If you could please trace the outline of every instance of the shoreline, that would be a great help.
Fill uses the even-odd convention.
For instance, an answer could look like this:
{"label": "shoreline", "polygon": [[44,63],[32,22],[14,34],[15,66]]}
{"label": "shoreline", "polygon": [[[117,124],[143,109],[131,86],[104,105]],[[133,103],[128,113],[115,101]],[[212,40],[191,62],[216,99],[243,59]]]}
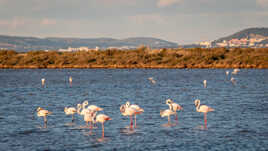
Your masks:
{"label": "shoreline", "polygon": [[119,50],[91,51],[64,52],[52,51],[30,51],[25,53],[17,52],[12,50],[0,51],[0,69],[62,69],[66,68],[91,69],[97,68],[108,69],[187,69],[213,69],[236,68],[268,69],[268,48],[236,48],[232,49],[222,48],[204,48],[182,49],[178,48],[174,49],[158,49],[152,50],[146,47],[142,47],[135,50]]}
{"label": "shoreline", "polygon": [[147,66],[149,65],[141,66],[133,66],[125,65],[127,66],[117,65],[111,65],[105,66],[99,65],[81,66],[48,66],[44,67],[36,66],[12,66],[0,65],[0,69],[230,69],[234,68],[247,69],[268,69],[268,66],[256,65],[190,65],[172,66]]}

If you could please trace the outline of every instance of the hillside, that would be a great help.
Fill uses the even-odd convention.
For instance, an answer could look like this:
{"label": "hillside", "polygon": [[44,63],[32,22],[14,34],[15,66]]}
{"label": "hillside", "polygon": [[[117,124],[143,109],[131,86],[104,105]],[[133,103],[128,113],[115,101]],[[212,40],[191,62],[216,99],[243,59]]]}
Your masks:
{"label": "hillside", "polygon": [[5,49],[10,49],[15,50],[21,52],[21,51],[38,50],[52,50],[65,49],[69,47],[77,48],[80,47],[84,47],[93,48],[100,47],[101,49],[105,49],[110,47],[114,48],[118,48],[131,49],[139,47],[140,45],[144,45],[149,46],[152,48],[174,48],[178,47],[178,44],[176,43],[171,42],[159,39],[148,37],[139,37],[123,39],[101,38],[81,39],[83,38],[43,38],[29,37],[7,36],[3,35],[1,36],[0,37],[0,48]]}
{"label": "hillside", "polygon": [[214,41],[211,43],[211,47],[258,47],[256,48],[263,47],[268,47],[268,28],[248,28],[233,34],[229,36],[224,37]]}

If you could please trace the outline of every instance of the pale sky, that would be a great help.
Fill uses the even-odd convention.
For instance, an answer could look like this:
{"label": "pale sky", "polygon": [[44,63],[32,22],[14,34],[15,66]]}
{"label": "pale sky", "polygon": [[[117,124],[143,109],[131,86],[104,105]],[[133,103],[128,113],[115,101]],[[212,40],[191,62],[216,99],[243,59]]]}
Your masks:
{"label": "pale sky", "polygon": [[131,37],[154,37],[182,44],[186,44],[203,41],[209,41],[217,39],[221,37],[226,36],[246,28],[255,27],[268,27],[268,0],[0,0],[0,35],[32,36],[37,37],[68,37],[93,38],[106,37],[120,39]]}

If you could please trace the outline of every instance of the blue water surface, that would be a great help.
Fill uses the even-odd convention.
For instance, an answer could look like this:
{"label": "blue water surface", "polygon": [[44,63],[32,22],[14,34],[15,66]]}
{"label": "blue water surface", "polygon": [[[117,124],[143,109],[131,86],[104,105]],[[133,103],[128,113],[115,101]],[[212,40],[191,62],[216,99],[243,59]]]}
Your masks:
{"label": "blue water surface", "polygon": [[[242,69],[237,75],[225,74],[226,69],[18,69],[0,69],[0,150],[59,150],[148,150],[183,150],[187,151],[196,150],[200,151],[205,150],[268,150],[268,69]],[[92,134],[85,126],[82,115],[75,115],[75,121],[72,125],[70,116],[66,116],[63,110],[67,106],[75,106],[87,99],[90,104],[95,104],[105,109],[101,113],[111,116],[112,120],[105,123],[105,139],[101,139],[101,124],[94,128]],[[165,100],[170,98],[182,106],[184,110],[178,112],[178,124],[168,127],[164,126],[167,122],[167,118],[160,118],[160,110],[168,109]],[[132,104],[137,104],[144,109],[144,113],[137,116],[137,128],[133,130],[129,129],[129,118],[122,115],[119,110],[120,106],[129,100]],[[200,99],[202,104],[206,104],[216,110],[207,114],[208,121],[207,130],[204,126],[203,114],[195,111],[194,99]],[[48,117],[48,123],[46,129],[43,124],[43,119],[37,116],[35,110],[40,106],[54,113]],[[41,77],[46,79],[45,86],[41,87]],[[68,81],[69,75],[74,79],[71,86]],[[203,82],[206,78],[208,87],[204,89]],[[152,84],[148,78],[153,77],[156,83]],[[231,76],[235,78],[236,84],[230,81]],[[175,123],[173,116],[171,121]]]}

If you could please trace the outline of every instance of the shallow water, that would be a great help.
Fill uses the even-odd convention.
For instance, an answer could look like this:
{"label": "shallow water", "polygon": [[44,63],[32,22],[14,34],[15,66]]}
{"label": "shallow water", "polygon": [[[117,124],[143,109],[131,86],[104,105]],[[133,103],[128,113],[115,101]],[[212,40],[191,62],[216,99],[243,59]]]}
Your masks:
{"label": "shallow water", "polygon": [[[183,69],[68,69],[28,69],[24,70],[0,69],[0,150],[128,150],[254,150],[268,150],[268,70],[242,69],[237,75],[225,75],[226,69],[195,69],[191,70]],[[87,99],[90,104],[94,104],[104,108],[103,113],[108,115],[113,119],[105,123],[105,138],[101,140],[101,124],[90,134],[81,116],[75,114],[75,122],[71,124],[71,116],[66,116],[63,111],[65,106],[75,106]],[[170,127],[162,126],[167,123],[167,118],[160,118],[159,110],[168,108],[164,101],[169,98],[183,106],[184,110],[179,112],[179,121],[177,125]],[[144,108],[144,113],[137,116],[138,127],[133,130],[129,130],[129,118],[121,116],[119,106],[128,100]],[[203,114],[195,112],[194,99],[200,99],[201,103],[212,107],[216,110],[208,114],[208,124],[205,130],[203,123]],[[40,106],[54,113],[48,117],[48,124],[44,129],[43,119],[36,116],[35,109]],[[73,85],[69,86],[68,79],[69,75],[73,77]],[[45,86],[41,87],[41,77],[46,79]],[[152,84],[147,78],[153,77],[157,84]],[[231,76],[236,79],[236,84],[230,83]],[[203,87],[203,79],[207,79],[207,88]],[[175,123],[173,116],[171,121]]]}

